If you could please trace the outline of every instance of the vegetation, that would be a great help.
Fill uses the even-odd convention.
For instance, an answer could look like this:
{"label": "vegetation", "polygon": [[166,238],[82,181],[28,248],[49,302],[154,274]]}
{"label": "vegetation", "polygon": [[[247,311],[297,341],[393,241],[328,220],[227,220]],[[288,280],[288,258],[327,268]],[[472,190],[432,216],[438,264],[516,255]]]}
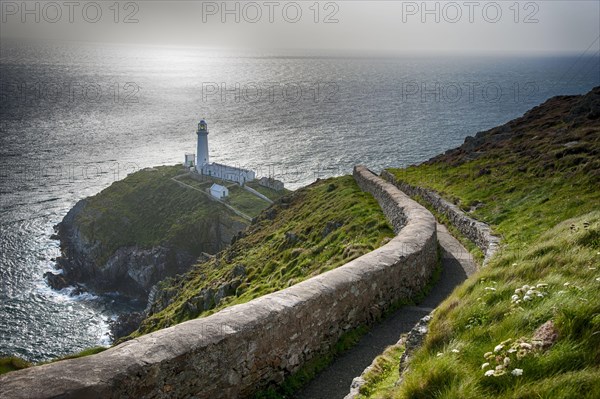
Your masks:
{"label": "vegetation", "polygon": [[[194,177],[190,175],[180,175],[176,177],[178,181],[201,191],[207,193],[214,182],[227,187],[229,191],[229,196],[224,199],[225,202],[249,217],[256,217],[264,210],[270,206],[270,203],[246,190],[241,187],[236,183],[229,182],[219,179],[212,178],[208,176]],[[265,187],[260,186],[257,181],[246,183],[247,186],[274,201],[291,192],[285,189],[278,191]]]}
{"label": "vegetation", "polygon": [[32,364],[18,357],[4,357],[0,359],[0,374],[2,374],[30,367],[32,366]]}
{"label": "vegetation", "polygon": [[286,189],[279,191],[266,187],[262,186],[256,181],[246,183],[246,185],[264,195],[268,198],[274,201],[278,199],[282,196],[290,193],[290,191]]}
{"label": "vegetation", "polygon": [[525,116],[500,127],[466,140],[463,146],[420,165],[391,171],[399,180],[434,189],[479,219],[489,223],[504,239],[504,246],[485,268],[462,284],[436,311],[423,347],[416,352],[401,385],[397,387],[382,373],[384,383],[369,391],[366,397],[415,398],[600,398],[600,303],[597,292],[600,287],[600,190],[600,116],[598,109],[600,89],[585,96],[555,98],[529,112]]}
{"label": "vegetation", "polygon": [[377,203],[372,196],[361,191],[350,175],[318,181],[285,197],[262,214],[242,238],[213,258],[197,264],[186,274],[178,278],[168,280],[162,286],[162,293],[168,297],[168,306],[144,321],[134,337],[193,318],[209,315],[231,305],[246,302],[252,299],[290,286],[306,279],[337,267],[378,247],[394,235]]}
{"label": "vegetation", "polygon": [[247,215],[254,217],[258,216],[262,211],[270,206],[270,203],[248,191],[236,184],[228,185],[229,196],[225,198],[225,202]]}
{"label": "vegetation", "polygon": [[367,398],[375,398],[379,399],[391,397],[397,381],[399,377],[398,361],[404,352],[405,348],[404,344],[396,344],[390,346],[380,355],[373,361],[373,367],[363,376],[365,383],[360,387],[358,399]]}
{"label": "vegetation", "polygon": [[70,355],[65,356],[55,360],[52,360],[52,362],[57,361],[69,359],[72,359],[84,357],[96,354],[104,351],[108,349],[109,348],[101,346],[97,346],[95,347],[89,348],[77,353]]}

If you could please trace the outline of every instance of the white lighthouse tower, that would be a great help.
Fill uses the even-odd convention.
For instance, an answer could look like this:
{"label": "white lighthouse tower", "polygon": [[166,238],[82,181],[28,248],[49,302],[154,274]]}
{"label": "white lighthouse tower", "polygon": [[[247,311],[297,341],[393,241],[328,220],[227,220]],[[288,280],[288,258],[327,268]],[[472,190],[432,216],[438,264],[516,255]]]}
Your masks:
{"label": "white lighthouse tower", "polygon": [[198,125],[197,136],[198,134],[197,143],[197,155],[196,170],[201,173],[203,167],[209,165],[208,139],[208,132],[206,120],[202,119]]}

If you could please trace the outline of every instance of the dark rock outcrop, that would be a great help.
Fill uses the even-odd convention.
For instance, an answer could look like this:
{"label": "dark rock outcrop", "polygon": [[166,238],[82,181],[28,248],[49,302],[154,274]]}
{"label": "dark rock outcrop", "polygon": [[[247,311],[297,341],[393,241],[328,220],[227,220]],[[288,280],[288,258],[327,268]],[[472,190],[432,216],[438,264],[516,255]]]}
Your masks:
{"label": "dark rock outcrop", "polygon": [[125,314],[119,315],[117,319],[113,321],[109,322],[110,326],[111,335],[115,340],[129,335],[137,329],[142,321],[145,317],[145,313],[141,312],[133,312]]}

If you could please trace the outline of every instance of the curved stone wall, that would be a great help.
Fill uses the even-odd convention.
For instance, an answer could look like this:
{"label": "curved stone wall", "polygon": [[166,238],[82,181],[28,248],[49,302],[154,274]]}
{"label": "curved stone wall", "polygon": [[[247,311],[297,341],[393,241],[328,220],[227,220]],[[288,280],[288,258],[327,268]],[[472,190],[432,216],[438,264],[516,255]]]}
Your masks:
{"label": "curved stone wall", "polygon": [[435,219],[426,209],[365,168],[355,167],[354,176],[360,187],[375,196],[398,235],[385,245],[338,268],[285,289],[221,311],[208,317],[192,320],[121,344],[96,355],[63,361],[14,372],[0,376],[0,397],[12,398],[160,398],[187,397],[204,398],[222,398],[243,397],[252,393],[257,387],[279,382],[299,369],[304,362],[329,350],[344,332],[375,320],[396,301],[406,298],[421,290],[428,281],[437,263],[437,243]]}
{"label": "curved stone wall", "polygon": [[500,238],[492,234],[490,227],[484,223],[468,216],[457,206],[447,201],[434,191],[420,187],[411,185],[405,182],[399,181],[390,173],[384,170],[381,174],[381,177],[397,186],[399,189],[411,196],[419,196],[433,206],[436,211],[446,215],[452,224],[463,234],[472,241],[483,251],[485,258],[483,263],[485,265],[498,249],[501,241]]}

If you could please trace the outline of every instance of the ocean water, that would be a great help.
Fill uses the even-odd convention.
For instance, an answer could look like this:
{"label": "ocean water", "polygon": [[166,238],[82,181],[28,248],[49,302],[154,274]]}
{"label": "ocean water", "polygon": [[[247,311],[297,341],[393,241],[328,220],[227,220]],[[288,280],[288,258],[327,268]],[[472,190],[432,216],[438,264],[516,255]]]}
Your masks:
{"label": "ocean water", "polygon": [[438,57],[426,56],[366,57],[283,54],[226,53],[189,48],[86,44],[32,44],[2,43],[0,55],[0,356],[17,355],[33,361],[47,360],[92,346],[109,344],[108,320],[136,305],[122,303],[116,295],[70,295],[69,289],[58,293],[47,286],[42,274],[55,268],[53,259],[59,254],[58,242],[51,239],[53,227],[79,199],[95,194],[128,174],[145,167],[182,162],[185,152],[195,152],[195,126],[202,117],[208,121],[211,160],[255,169],[259,175],[271,175],[284,181],[289,188],[297,188],[320,177],[348,174],[356,163],[364,163],[374,170],[417,163],[462,143],[465,137],[511,120],[553,95],[581,94],[600,84],[598,57]]}

